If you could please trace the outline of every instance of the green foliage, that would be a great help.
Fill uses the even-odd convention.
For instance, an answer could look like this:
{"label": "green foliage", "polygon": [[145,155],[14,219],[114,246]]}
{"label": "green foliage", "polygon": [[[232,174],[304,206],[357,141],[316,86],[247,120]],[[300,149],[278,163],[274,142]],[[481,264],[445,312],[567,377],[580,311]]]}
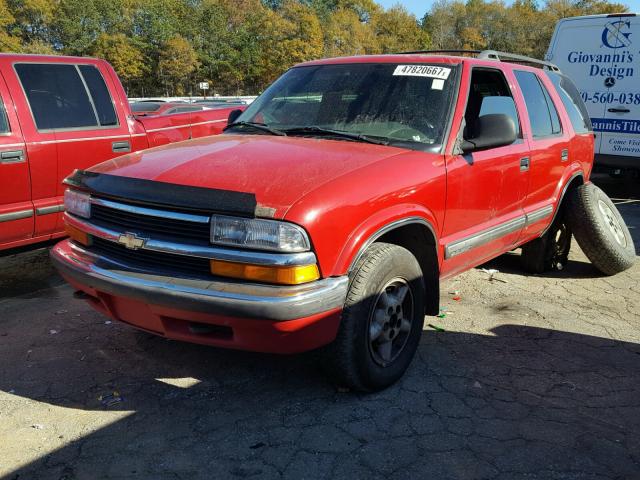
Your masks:
{"label": "green foliage", "polygon": [[0,0],[0,51],[53,54],[94,55],[107,59],[121,78],[130,95],[197,94],[196,82],[209,81],[215,94],[258,93],[285,70],[296,63],[323,57],[395,52],[433,48],[490,48],[540,57],[544,55],[557,19],[569,16],[627,11],[626,6],[602,0],[515,0],[437,0],[420,22],[399,4],[385,10],[375,0]]}
{"label": "green foliage", "polygon": [[539,7],[535,0],[516,0],[509,6],[501,0],[469,0],[465,2],[461,0],[437,0],[422,21],[423,28],[430,33],[433,49],[492,49],[527,55],[542,59],[546,52],[556,23],[561,18],[583,15],[625,12],[629,9],[625,5],[599,0],[547,0],[543,8]]}
{"label": "green foliage", "polygon": [[162,46],[159,58],[158,67],[160,78],[164,81],[168,81],[172,87],[172,93],[175,95],[184,95],[187,81],[199,65],[196,52],[188,41],[180,35],[176,34],[167,40]]}
{"label": "green foliage", "polygon": [[132,39],[121,33],[112,34],[102,33],[97,38],[91,49],[91,54],[97,57],[106,59],[114,68],[127,90],[133,83],[141,79],[149,70],[146,59],[140,48]]}

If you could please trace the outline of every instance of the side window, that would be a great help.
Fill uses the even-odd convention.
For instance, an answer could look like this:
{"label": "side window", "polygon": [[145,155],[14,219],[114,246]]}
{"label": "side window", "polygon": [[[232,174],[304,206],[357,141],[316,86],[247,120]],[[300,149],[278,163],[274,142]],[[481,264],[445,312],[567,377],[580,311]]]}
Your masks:
{"label": "side window", "polygon": [[559,115],[555,106],[546,87],[540,82],[540,85],[546,100],[549,111],[550,116],[552,125],[552,134],[557,134],[561,133],[561,126],[560,124]]}
{"label": "side window", "polygon": [[0,98],[0,134],[5,134],[10,132],[11,131],[9,125],[8,119],[5,108],[4,102],[2,98]]}
{"label": "side window", "polygon": [[501,71],[493,69],[485,69],[475,68],[472,72],[470,89],[465,116],[465,123],[466,125],[464,135],[465,139],[472,139],[475,135],[475,126],[479,117],[484,115],[500,113],[508,115],[513,120],[516,130],[517,138],[521,138],[521,132],[519,119],[517,109],[512,94],[505,78]]}
{"label": "side window", "polygon": [[75,65],[49,64],[16,64],[15,68],[28,100],[38,130],[90,127],[98,127],[98,122],[86,90]]}
{"label": "side window", "polygon": [[80,65],[79,68],[88,88],[93,100],[97,115],[101,126],[114,126],[118,124],[116,113],[114,107],[109,91],[101,74],[95,66],[89,65]]}
{"label": "side window", "polygon": [[514,72],[523,94],[525,101],[531,125],[533,137],[538,138],[559,134],[561,129],[558,113],[548,93],[535,74],[530,72],[516,70]]}
{"label": "side window", "polygon": [[24,90],[38,130],[49,130],[98,127],[117,125],[117,117],[107,87],[98,70],[91,66],[79,66],[68,64],[46,64],[15,64],[15,69]]}
{"label": "side window", "polygon": [[572,125],[576,133],[587,133],[592,131],[592,126],[590,118],[585,105],[577,89],[571,80],[565,76],[555,72],[546,72],[554,85],[569,116]]}

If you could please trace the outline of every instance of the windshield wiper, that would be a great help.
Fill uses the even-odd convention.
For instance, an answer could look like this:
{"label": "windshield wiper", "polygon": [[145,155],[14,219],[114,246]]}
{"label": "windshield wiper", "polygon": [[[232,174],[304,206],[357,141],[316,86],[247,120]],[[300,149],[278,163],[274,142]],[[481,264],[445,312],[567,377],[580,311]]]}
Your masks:
{"label": "windshield wiper", "polygon": [[286,136],[286,133],[280,130],[270,127],[263,123],[244,121],[238,121],[230,124],[223,128],[223,131],[236,127],[248,127],[252,128],[269,133],[273,135],[282,136]]}
{"label": "windshield wiper", "polygon": [[295,134],[308,134],[332,136],[358,141],[381,145],[389,145],[388,141],[375,139],[365,135],[336,130],[315,126],[306,126],[304,127],[295,127],[282,130],[286,135]]}

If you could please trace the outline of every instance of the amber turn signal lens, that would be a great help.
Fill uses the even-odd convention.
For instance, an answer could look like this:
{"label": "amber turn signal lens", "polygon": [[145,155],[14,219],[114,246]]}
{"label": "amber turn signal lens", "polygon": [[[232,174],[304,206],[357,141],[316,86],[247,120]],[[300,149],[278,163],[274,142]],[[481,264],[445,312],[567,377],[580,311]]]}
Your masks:
{"label": "amber turn signal lens", "polygon": [[69,237],[79,243],[88,247],[91,243],[91,239],[90,235],[69,224],[65,223],[65,230]]}
{"label": "amber turn signal lens", "polygon": [[291,266],[278,267],[247,264],[215,260],[211,260],[210,265],[211,273],[215,275],[240,279],[251,280],[267,283],[290,285],[302,284],[316,280],[320,278],[319,271],[317,265]]}

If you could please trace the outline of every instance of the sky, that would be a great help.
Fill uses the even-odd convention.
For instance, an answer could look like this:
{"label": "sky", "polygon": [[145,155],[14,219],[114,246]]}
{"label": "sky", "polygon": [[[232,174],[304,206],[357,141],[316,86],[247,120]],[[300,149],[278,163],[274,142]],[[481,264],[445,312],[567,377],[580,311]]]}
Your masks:
{"label": "sky", "polygon": [[[387,8],[392,6],[398,3],[404,6],[408,10],[416,15],[417,19],[421,19],[428,10],[433,2],[433,0],[377,0],[377,2]],[[617,0],[617,2],[625,4],[629,6],[631,12],[640,13],[640,0]]]}

